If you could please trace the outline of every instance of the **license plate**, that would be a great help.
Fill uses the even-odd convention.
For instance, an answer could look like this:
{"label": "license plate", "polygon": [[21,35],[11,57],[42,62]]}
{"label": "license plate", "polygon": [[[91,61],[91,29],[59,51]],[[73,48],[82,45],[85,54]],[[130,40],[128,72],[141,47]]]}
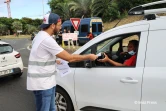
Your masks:
{"label": "license plate", "polygon": [[13,73],[13,70],[11,69],[8,70],[0,71],[0,75],[3,75]]}

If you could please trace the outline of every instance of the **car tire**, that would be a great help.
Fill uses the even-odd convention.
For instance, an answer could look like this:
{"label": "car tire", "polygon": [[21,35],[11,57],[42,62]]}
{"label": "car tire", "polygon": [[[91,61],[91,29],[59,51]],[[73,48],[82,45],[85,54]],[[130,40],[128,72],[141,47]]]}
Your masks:
{"label": "car tire", "polygon": [[21,77],[23,73],[19,73],[13,76],[17,78],[20,77]]}
{"label": "car tire", "polygon": [[57,87],[56,92],[55,96],[56,94],[56,101],[55,99],[56,105],[56,111],[74,111],[73,105],[71,100],[68,94],[61,88]]}

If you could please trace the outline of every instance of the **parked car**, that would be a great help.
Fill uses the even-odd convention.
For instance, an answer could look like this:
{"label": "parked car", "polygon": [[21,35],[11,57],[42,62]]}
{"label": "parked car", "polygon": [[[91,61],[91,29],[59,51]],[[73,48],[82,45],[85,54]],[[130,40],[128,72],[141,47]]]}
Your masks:
{"label": "parked car", "polygon": [[19,52],[15,51],[11,45],[5,42],[1,41],[0,42],[0,78],[3,77],[13,75],[11,76],[20,77],[22,75],[23,71],[23,64],[21,56]]}
{"label": "parked car", "polygon": [[166,3],[166,1],[159,1],[153,3],[142,5],[132,9],[129,12],[130,15],[146,15],[144,20],[139,21],[114,28],[107,31],[101,34],[73,53],[76,54],[81,54],[81,55],[93,53],[98,54],[102,52],[107,52],[110,54],[110,58],[115,61],[118,56],[119,51],[125,51],[125,48],[129,41],[130,40],[139,40],[139,45],[137,55],[136,66],[127,67],[129,66],[118,67],[108,63],[102,63],[98,61],[85,61],[72,63],[68,63],[71,68],[71,73],[63,77],[57,74],[57,80],[56,99],[57,111],[98,111],[166,111],[166,93],[166,51],[165,53],[166,46],[165,41],[166,43],[166,17],[156,16],[155,14],[166,12],[166,9],[154,9],[145,10],[145,7],[162,3]]}
{"label": "parked car", "polygon": [[35,36],[36,36],[38,32],[33,32],[31,35],[31,40],[33,40]]}

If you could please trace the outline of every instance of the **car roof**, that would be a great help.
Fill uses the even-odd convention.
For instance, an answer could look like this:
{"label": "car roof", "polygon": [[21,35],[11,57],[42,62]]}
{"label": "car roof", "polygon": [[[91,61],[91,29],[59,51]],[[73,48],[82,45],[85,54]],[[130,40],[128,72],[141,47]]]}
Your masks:
{"label": "car roof", "polygon": [[3,41],[0,41],[0,44],[10,44]]}
{"label": "car roof", "polygon": [[116,27],[112,29],[111,29],[107,31],[114,30],[115,30],[127,27],[137,26],[142,25],[149,24],[150,26],[149,30],[153,30],[166,29],[166,25],[164,24],[166,20],[166,16],[159,16],[154,20],[142,20],[131,23]]}

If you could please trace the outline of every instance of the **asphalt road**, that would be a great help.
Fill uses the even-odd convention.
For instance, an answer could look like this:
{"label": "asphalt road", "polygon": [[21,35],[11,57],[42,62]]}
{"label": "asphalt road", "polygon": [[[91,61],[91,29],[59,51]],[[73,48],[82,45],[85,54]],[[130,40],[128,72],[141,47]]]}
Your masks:
{"label": "asphalt road", "polygon": [[31,41],[28,39],[3,39],[1,40],[9,43],[13,46],[16,51],[20,52],[23,62],[24,66],[23,75],[19,78],[8,77],[4,78],[0,78],[0,111],[35,111],[35,102],[34,97],[32,92],[26,90],[26,80],[27,68],[29,55],[30,51],[26,48],[31,44]]}

